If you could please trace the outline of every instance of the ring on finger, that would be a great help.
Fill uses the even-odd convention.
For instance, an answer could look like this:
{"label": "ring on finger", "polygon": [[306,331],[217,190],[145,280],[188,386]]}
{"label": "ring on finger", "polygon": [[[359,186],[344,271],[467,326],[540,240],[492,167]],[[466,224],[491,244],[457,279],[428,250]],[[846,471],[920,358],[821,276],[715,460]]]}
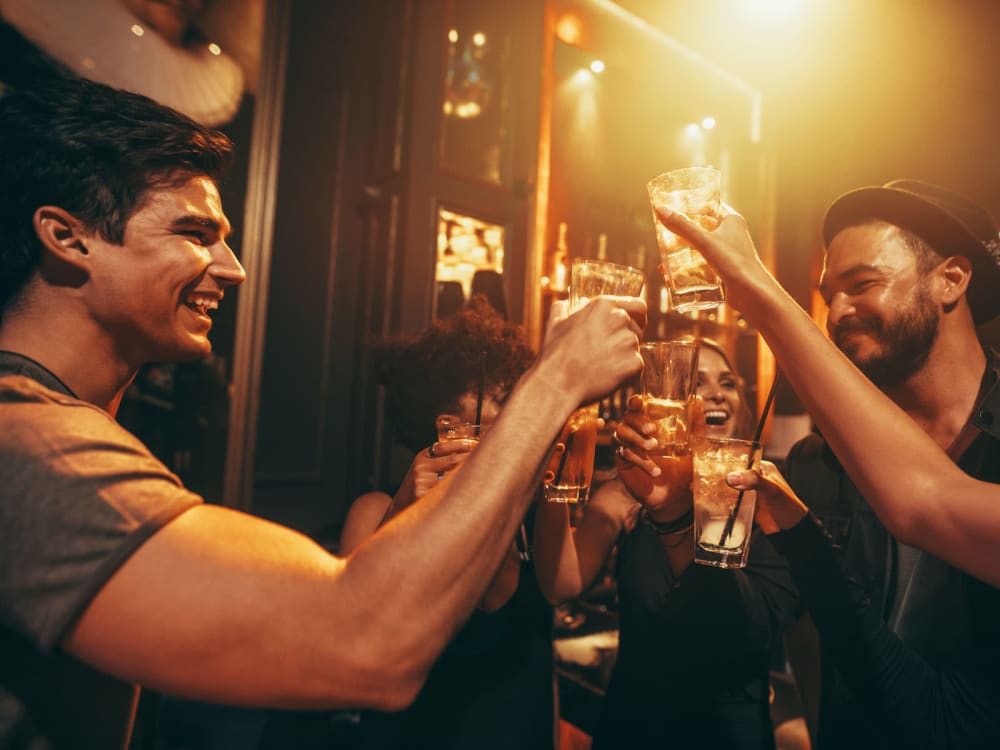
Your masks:
{"label": "ring on finger", "polygon": [[435,450],[437,443],[433,443],[428,449],[428,456],[434,458],[432,457],[437,457],[438,455]]}
{"label": "ring on finger", "polygon": [[619,443],[615,449],[615,454],[620,458],[624,458],[625,444]]}
{"label": "ring on finger", "polygon": [[437,472],[437,480],[439,481],[444,477],[445,473],[443,470]]}

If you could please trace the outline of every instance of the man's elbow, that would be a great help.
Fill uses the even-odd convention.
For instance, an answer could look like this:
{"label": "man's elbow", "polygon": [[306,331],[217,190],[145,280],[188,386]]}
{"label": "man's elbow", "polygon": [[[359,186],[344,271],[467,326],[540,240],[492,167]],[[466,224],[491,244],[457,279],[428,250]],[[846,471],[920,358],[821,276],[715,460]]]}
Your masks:
{"label": "man's elbow", "polygon": [[352,704],[359,707],[373,709],[385,712],[396,712],[407,708],[413,703],[423,687],[429,673],[429,667],[422,667],[415,664],[404,664],[402,660],[392,660],[387,658],[373,663],[366,668],[367,676],[357,681],[356,685],[364,684]]}
{"label": "man's elbow", "polygon": [[370,708],[385,712],[394,712],[401,711],[409,707],[420,693],[426,679],[426,674],[419,678],[411,677],[398,680],[392,679],[385,681],[383,688],[371,703]]}

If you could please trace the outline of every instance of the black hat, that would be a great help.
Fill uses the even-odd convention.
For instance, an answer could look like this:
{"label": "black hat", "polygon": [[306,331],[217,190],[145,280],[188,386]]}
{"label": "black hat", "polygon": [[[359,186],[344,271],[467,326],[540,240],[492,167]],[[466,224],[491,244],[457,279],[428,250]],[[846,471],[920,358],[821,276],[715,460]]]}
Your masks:
{"label": "black hat", "polygon": [[836,199],[827,212],[823,225],[823,237],[827,246],[838,232],[848,226],[870,219],[879,219],[913,232],[943,256],[960,255],[970,259],[973,273],[966,296],[975,324],[982,324],[1000,315],[1000,233],[994,221],[986,211],[962,196],[919,180],[893,180],[880,187],[865,187],[848,192]]}

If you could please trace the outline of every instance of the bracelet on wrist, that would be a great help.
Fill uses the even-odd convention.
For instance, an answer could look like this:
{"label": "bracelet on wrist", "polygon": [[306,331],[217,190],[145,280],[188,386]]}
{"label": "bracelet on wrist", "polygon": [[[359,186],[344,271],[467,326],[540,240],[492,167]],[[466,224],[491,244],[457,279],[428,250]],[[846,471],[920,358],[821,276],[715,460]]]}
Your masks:
{"label": "bracelet on wrist", "polygon": [[694,519],[693,506],[678,518],[667,522],[658,522],[651,518],[647,510],[643,508],[643,516],[650,527],[659,535],[672,535],[685,533],[693,527]]}

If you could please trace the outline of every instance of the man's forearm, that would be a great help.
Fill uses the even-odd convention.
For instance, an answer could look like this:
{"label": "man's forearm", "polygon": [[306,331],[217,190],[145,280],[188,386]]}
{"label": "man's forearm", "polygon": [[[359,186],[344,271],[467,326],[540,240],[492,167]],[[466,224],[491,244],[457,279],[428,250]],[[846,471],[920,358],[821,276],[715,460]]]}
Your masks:
{"label": "man's forearm", "polygon": [[[425,675],[442,648],[471,611],[494,574],[536,490],[550,448],[574,408],[607,393],[637,372],[642,363],[637,350],[639,329],[636,320],[644,316],[646,304],[635,298],[598,298],[570,317],[548,327],[545,344],[534,365],[515,387],[500,416],[461,469],[412,508],[394,519],[347,563],[353,577],[349,585],[365,592],[358,602],[383,602],[368,611],[375,619],[383,609],[392,608],[390,621],[378,621],[391,635],[391,657],[402,661],[413,675]],[[385,592],[385,596],[371,596],[372,591]]]}

